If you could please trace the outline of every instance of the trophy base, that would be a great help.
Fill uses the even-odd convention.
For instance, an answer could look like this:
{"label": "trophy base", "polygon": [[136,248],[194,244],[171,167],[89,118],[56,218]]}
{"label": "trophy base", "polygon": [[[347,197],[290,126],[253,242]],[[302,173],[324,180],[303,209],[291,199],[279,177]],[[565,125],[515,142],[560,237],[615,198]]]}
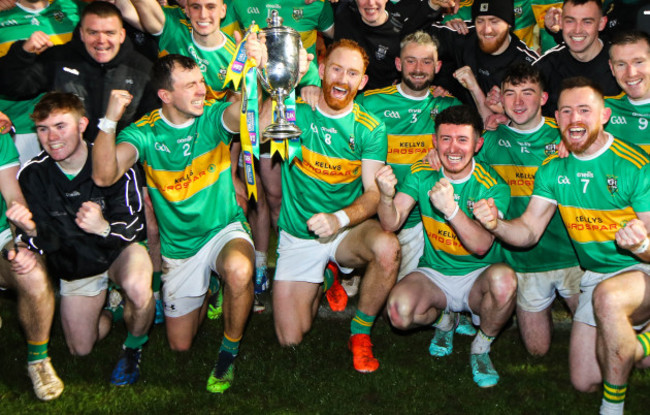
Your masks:
{"label": "trophy base", "polygon": [[263,143],[272,139],[280,140],[287,139],[293,139],[299,137],[302,133],[301,129],[295,125],[290,123],[278,123],[267,126],[262,133],[262,138],[261,142]]}

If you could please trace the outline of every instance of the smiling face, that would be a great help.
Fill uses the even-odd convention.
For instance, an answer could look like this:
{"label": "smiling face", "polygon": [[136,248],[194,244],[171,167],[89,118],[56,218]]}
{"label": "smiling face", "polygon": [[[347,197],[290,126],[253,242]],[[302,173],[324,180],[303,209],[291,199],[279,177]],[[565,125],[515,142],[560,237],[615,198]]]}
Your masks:
{"label": "smiling face", "polygon": [[93,59],[99,63],[106,63],[111,61],[118,53],[121,45],[124,41],[126,35],[119,18],[115,16],[101,17],[94,14],[87,14],[81,23],[80,34],[81,39],[85,46],[86,50]]}
{"label": "smiling face", "polygon": [[84,152],[85,146],[83,142],[82,135],[86,128],[89,120],[85,117],[81,117],[77,116],[71,112],[58,110],[52,112],[47,118],[35,122],[37,136],[42,147],[50,156],[54,160],[58,162],[65,162],[76,158]]}
{"label": "smiling face", "polygon": [[163,89],[158,91],[159,96],[163,102],[165,113],[173,123],[181,124],[191,119],[201,116],[204,110],[204,104],[205,96],[207,91],[204,79],[200,69],[196,66],[191,69],[185,69],[175,64],[172,74],[172,83],[173,87],[171,91]]}
{"label": "smiling face", "polygon": [[611,113],[610,109],[604,107],[603,99],[591,87],[577,87],[561,91],[558,103],[558,109],[556,113],[556,119],[562,135],[562,140],[571,152],[578,155],[589,155],[598,151],[607,140],[603,127],[607,122]]}
{"label": "smiling face", "polygon": [[618,45],[612,45],[610,49],[610,67],[619,85],[631,99],[640,100],[650,99],[650,45],[643,40],[640,40],[634,43]]}
{"label": "smiling face", "polygon": [[482,138],[477,136],[474,129],[471,125],[467,124],[458,125],[454,124],[442,124],[437,127],[436,140],[436,150],[447,177],[454,179],[462,179],[471,173],[473,156],[479,150],[482,143]]}
{"label": "smiling face", "polygon": [[319,64],[319,73],[322,79],[323,88],[322,92],[325,103],[334,111],[343,111],[348,109],[352,104],[358,90],[363,88],[367,81],[367,77],[364,73],[364,63],[362,55],[356,50],[350,49],[346,47],[338,47],[329,54],[326,62]]}
{"label": "smiling face", "polygon": [[509,44],[509,25],[503,20],[495,16],[487,15],[476,16],[475,22],[476,30],[480,49],[485,53],[490,54],[499,54],[506,50]]}
{"label": "smiling face", "polygon": [[188,0],[186,6],[186,13],[189,18],[195,35],[206,37],[212,35],[220,30],[220,22],[225,17],[226,11],[226,6],[224,5],[222,0]]}
{"label": "smiling face", "polygon": [[541,108],[546,102],[548,95],[542,91],[541,86],[537,83],[526,80],[515,85],[505,82],[502,88],[502,104],[506,114],[512,122],[514,127],[523,130],[527,130],[532,128],[539,124],[542,116]]}
{"label": "smiling face", "polygon": [[402,49],[399,58],[396,58],[396,67],[402,74],[402,82],[411,93],[415,93],[428,90],[434,78],[435,73],[440,69],[441,63],[437,61],[437,50],[433,44],[429,44],[407,43]]}
{"label": "smiling face", "polygon": [[357,0],[357,6],[360,14],[362,18],[363,22],[370,26],[378,26],[382,24],[386,21],[388,17],[385,11],[385,7],[388,0]]}
{"label": "smiling face", "polygon": [[604,29],[607,19],[603,17],[602,12],[597,4],[593,2],[589,2],[581,5],[576,5],[572,3],[565,3],[563,10],[561,24],[563,38],[573,56],[579,60],[586,61],[593,59],[600,51],[602,46],[598,40],[599,31]]}

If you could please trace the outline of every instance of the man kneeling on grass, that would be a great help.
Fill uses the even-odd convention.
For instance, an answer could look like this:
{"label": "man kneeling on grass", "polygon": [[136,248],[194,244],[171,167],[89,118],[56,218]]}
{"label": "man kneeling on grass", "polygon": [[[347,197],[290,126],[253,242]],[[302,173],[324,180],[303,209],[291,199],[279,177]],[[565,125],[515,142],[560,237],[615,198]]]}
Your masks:
{"label": "man kneeling on grass", "polygon": [[382,167],[375,176],[381,195],[378,212],[382,226],[387,230],[398,230],[402,225],[417,202],[424,226],[425,248],[417,269],[405,276],[390,292],[387,308],[390,320],[394,327],[402,330],[433,324],[436,330],[430,351],[432,355],[441,357],[451,354],[454,327],[457,323],[449,312],[471,312],[473,322],[481,327],[472,344],[470,359],[474,381],[481,387],[495,386],[499,377],[489,358],[490,345],[512,314],[515,306],[517,281],[514,271],[508,266],[498,262],[500,258],[497,247],[493,247],[494,237],[471,217],[473,201],[485,198],[493,198],[500,212],[507,212],[510,198],[510,189],[489,166],[476,163],[473,157],[482,145],[482,122],[480,116],[467,106],[452,106],[436,115],[436,151],[443,167],[437,172],[425,162],[414,163],[411,172],[403,181],[397,194],[395,188],[397,181],[390,166]]}
{"label": "man kneeling on grass", "polygon": [[109,278],[122,287],[125,297],[124,318],[129,332],[119,360],[111,376],[111,383],[118,385],[132,384],[138,379],[141,349],[148,338],[147,334],[154,316],[154,302],[151,287],[152,266],[146,248],[140,243],[146,236],[141,186],[134,168],[128,169],[114,185],[102,189],[93,183],[90,145],[81,138],[88,124],[82,101],[75,94],[54,92],[45,95],[36,106],[31,117],[35,123],[37,135],[44,151],[27,163],[19,173],[19,182],[31,212],[23,205],[22,223],[16,223],[27,232],[20,235],[22,240],[30,245],[30,249],[47,254],[47,266],[49,273],[61,279],[61,317],[66,342],[72,354],[82,356],[90,353],[96,341],[106,336],[110,329],[111,319],[102,315]]}

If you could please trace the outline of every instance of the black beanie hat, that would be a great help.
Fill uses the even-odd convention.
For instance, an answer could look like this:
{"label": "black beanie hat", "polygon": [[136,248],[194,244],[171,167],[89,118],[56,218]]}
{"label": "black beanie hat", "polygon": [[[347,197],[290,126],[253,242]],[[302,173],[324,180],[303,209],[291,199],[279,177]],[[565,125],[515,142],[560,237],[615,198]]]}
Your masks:
{"label": "black beanie hat", "polygon": [[477,16],[488,15],[495,16],[503,20],[510,25],[514,27],[514,11],[513,0],[474,0],[472,7],[472,21],[475,21]]}

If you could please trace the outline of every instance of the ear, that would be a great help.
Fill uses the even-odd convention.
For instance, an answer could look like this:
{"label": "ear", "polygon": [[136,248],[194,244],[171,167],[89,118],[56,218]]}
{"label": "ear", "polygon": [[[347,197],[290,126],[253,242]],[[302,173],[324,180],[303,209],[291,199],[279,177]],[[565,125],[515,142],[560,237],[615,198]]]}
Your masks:
{"label": "ear", "polygon": [[126,32],[124,28],[123,27],[120,31],[120,38],[119,43],[122,44],[125,40],[126,36]]}
{"label": "ear", "polygon": [[395,65],[398,71],[401,72],[402,70],[401,58],[400,57],[396,57],[395,60]]}
{"label": "ear", "polygon": [[483,136],[479,136],[476,141],[475,146],[475,150],[474,152],[475,154],[479,152],[479,151],[482,147],[484,143],[484,138]]}
{"label": "ear", "polygon": [[84,133],[89,123],[89,119],[85,116],[80,118],[78,124],[79,128],[79,132],[82,134]]}
{"label": "ear", "polygon": [[364,74],[359,84],[358,90],[363,90],[368,81],[368,75],[366,75]]}
{"label": "ear", "polygon": [[323,63],[319,63],[318,68],[318,73],[321,80],[325,79],[324,78],[325,66],[325,62],[321,62]]}
{"label": "ear", "polygon": [[548,93],[546,92],[542,92],[541,99],[541,103],[540,101],[541,106],[544,106],[548,100]]}
{"label": "ear", "polygon": [[165,89],[159,89],[157,93],[158,97],[160,98],[163,103],[168,104],[171,102],[171,92]]}
{"label": "ear", "polygon": [[442,61],[437,59],[434,71],[435,75],[436,73],[437,75],[440,70],[442,65]]}
{"label": "ear", "polygon": [[608,20],[607,16],[602,16],[599,22],[598,26],[598,30],[599,32],[604,30],[605,27]]}
{"label": "ear", "polygon": [[607,107],[604,107],[602,114],[601,123],[604,125],[608,122],[612,113],[612,112],[611,108]]}

